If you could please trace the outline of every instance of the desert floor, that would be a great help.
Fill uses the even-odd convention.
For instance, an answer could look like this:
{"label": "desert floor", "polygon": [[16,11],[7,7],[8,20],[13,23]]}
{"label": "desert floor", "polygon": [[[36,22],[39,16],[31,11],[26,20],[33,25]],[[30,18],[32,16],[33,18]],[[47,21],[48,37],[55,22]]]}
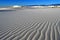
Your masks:
{"label": "desert floor", "polygon": [[60,8],[44,8],[42,9],[14,9],[17,11],[0,11],[0,40],[60,40]]}

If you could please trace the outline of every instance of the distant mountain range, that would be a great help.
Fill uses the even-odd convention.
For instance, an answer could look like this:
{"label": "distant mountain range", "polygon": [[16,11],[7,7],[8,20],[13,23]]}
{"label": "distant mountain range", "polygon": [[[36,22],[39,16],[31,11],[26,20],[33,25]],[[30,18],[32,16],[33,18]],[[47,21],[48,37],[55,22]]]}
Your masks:
{"label": "distant mountain range", "polygon": [[60,6],[60,4],[49,4],[47,5],[25,5],[28,6]]}
{"label": "distant mountain range", "polygon": [[56,6],[60,6],[60,4],[50,4]]}
{"label": "distant mountain range", "polygon": [[[51,4],[45,5],[46,4],[42,5],[25,5],[21,7],[28,6],[60,6],[60,4]],[[0,8],[4,8],[5,7],[5,8],[9,7],[13,7],[14,6],[0,6]]]}

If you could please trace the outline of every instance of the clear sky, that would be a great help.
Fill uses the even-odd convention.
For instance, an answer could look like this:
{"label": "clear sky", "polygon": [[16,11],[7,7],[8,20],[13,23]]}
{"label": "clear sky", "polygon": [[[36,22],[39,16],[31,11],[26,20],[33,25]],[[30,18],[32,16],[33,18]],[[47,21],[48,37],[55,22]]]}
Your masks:
{"label": "clear sky", "polygon": [[59,4],[60,2],[60,0],[0,0],[0,6],[4,6],[17,5],[35,5],[48,4],[57,4],[55,3]]}

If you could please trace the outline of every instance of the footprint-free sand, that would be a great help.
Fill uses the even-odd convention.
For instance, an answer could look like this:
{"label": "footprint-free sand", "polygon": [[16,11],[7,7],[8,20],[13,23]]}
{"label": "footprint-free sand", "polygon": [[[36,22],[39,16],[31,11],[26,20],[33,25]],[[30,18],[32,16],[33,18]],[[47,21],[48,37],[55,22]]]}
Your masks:
{"label": "footprint-free sand", "polygon": [[4,11],[0,12],[0,40],[60,40],[60,8],[45,8],[41,9],[14,9],[17,11]]}

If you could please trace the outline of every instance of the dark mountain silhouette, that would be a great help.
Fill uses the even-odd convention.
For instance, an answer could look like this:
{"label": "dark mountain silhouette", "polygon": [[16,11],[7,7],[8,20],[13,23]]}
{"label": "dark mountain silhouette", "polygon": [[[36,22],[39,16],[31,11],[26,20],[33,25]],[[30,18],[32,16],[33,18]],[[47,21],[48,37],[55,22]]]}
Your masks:
{"label": "dark mountain silhouette", "polygon": [[52,4],[44,5],[46,4],[42,5],[25,5],[28,6],[60,6],[60,4]]}
{"label": "dark mountain silhouette", "polygon": [[51,4],[49,5],[56,6],[60,6],[60,4]]}

